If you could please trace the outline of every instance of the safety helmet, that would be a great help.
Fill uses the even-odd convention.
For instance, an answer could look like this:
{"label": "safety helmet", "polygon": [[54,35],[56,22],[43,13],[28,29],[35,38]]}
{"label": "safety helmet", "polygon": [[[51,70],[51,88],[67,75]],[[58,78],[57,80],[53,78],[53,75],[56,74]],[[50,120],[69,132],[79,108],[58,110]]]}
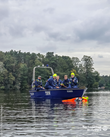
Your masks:
{"label": "safety helmet", "polygon": [[75,74],[73,73],[71,73],[71,77],[72,75],[75,76]]}
{"label": "safety helmet", "polygon": [[53,74],[53,77],[57,77],[57,74]]}

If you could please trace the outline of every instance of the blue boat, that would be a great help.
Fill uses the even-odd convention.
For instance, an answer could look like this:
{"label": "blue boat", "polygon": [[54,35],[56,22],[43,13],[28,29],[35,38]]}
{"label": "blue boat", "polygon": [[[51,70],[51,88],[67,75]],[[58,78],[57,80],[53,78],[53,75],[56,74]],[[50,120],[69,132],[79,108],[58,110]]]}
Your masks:
{"label": "blue boat", "polygon": [[54,99],[69,99],[77,97],[82,97],[85,91],[86,91],[86,87],[85,89],[73,88],[67,88],[69,89],[65,88],[61,88],[63,89],[51,89],[45,90],[47,89],[38,91],[34,90],[31,90],[29,91],[31,98],[39,98]]}
{"label": "blue boat", "polygon": [[[38,98],[53,99],[69,99],[77,97],[82,97],[87,89],[88,88],[63,88],[57,89],[58,88],[54,89],[45,89],[37,91],[34,89],[33,89],[29,91],[31,98]],[[52,68],[50,67],[43,67],[45,66],[41,67],[39,65],[38,67],[34,67],[33,70],[33,81],[35,81],[35,69],[38,68],[50,68],[52,72],[52,76],[54,73],[54,72]]]}

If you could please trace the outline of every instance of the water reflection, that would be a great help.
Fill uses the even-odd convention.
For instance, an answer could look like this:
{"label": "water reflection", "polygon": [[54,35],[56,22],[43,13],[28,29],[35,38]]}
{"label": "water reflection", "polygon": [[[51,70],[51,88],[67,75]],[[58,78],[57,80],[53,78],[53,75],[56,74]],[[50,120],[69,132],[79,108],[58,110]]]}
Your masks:
{"label": "water reflection", "polygon": [[63,103],[62,100],[58,99],[31,99],[31,102],[32,106],[36,106],[33,108],[36,109],[37,112],[39,109],[40,112],[44,111],[43,112],[47,110],[49,111],[47,112],[55,110],[59,110],[60,114],[62,110],[66,110],[70,109],[70,108],[74,110],[74,109],[81,108],[83,106],[88,106],[88,102],[80,101],[76,101],[68,103]]}
{"label": "water reflection", "polygon": [[110,97],[110,93],[108,92],[106,93],[87,93],[87,96],[89,96],[89,102],[78,102],[71,104],[66,104],[62,103],[62,100],[53,100],[45,99],[47,100],[39,99],[30,99],[29,95],[25,93],[22,93],[0,94],[0,106],[2,106],[2,111],[0,111],[0,115],[2,116],[0,120],[1,122],[1,136],[6,137],[36,137],[34,136],[41,137],[46,137],[44,136],[50,137],[54,136],[65,137],[83,137],[102,136],[106,137],[107,136],[109,137],[110,131],[110,102],[109,104]]}

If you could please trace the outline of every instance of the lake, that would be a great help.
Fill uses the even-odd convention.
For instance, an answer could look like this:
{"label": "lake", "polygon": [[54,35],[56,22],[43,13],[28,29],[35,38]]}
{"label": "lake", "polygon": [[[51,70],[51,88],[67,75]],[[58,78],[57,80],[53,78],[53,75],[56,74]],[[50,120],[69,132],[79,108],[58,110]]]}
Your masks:
{"label": "lake", "polygon": [[28,93],[0,93],[0,133],[1,137],[110,137],[110,92],[104,91],[102,92],[89,92],[85,94],[89,97],[89,98],[88,102],[81,102],[74,104],[63,104],[61,100],[35,100],[31,99]]}

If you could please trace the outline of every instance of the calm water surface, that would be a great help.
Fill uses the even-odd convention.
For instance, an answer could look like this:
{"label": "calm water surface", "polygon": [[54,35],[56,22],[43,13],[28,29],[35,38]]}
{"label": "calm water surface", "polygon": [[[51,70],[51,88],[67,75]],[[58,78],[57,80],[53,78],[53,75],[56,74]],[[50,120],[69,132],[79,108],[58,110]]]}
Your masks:
{"label": "calm water surface", "polygon": [[86,94],[89,98],[89,99],[88,103],[81,103],[81,102],[74,104],[63,104],[61,100],[36,100],[30,99],[29,94],[23,93],[18,93],[14,94],[12,93],[8,94],[0,93],[0,123],[0,133],[1,137],[110,137],[110,92],[107,92],[103,91],[105,92],[100,92],[86,93]]}

